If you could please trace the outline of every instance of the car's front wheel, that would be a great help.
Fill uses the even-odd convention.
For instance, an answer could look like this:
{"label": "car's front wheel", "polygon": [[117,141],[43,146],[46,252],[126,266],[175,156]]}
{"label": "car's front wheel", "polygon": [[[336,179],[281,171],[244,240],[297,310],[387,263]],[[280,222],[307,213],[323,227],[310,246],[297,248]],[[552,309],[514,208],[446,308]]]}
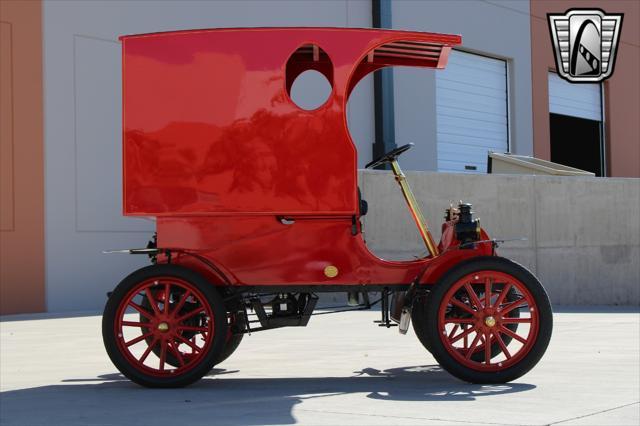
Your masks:
{"label": "car's front wheel", "polygon": [[507,259],[496,257],[481,257],[466,262],[457,266],[443,277],[431,290],[424,306],[425,314],[421,324],[415,328],[429,344],[430,351],[444,369],[463,380],[475,383],[502,383],[514,380],[528,372],[540,359],[546,350],[550,340],[553,322],[551,305],[544,289],[537,279],[525,268]]}

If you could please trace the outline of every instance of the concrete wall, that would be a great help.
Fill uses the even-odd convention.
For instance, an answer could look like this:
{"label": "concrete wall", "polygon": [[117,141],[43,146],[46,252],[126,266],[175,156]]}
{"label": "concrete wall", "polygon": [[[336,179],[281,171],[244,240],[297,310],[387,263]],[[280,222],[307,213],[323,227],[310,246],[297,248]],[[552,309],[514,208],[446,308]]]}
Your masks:
{"label": "concrete wall", "polygon": [[[199,28],[257,26],[302,26],[371,27],[371,1],[286,1],[146,1],[108,2],[46,1],[43,8],[44,50],[46,225],[46,269],[47,311],[58,311],[101,308],[105,301],[105,293],[127,274],[146,263],[141,257],[100,254],[105,249],[145,246],[154,228],[153,222],[121,217],[121,49],[116,37],[123,34]],[[362,83],[350,103],[351,131],[356,141],[368,144],[360,150],[369,153],[373,134],[372,81]]]}
{"label": "concrete wall", "polygon": [[[528,241],[514,241],[503,244],[498,251],[501,255],[514,259],[534,272],[545,286],[554,304],[611,304],[640,305],[640,179],[489,175],[474,175],[421,172],[407,172],[408,178],[419,200],[435,237],[439,238],[444,210],[450,202],[456,203],[461,199],[474,204],[474,210],[491,237],[504,239],[526,237]],[[364,171],[359,175],[364,197],[369,203],[369,213],[365,218],[365,237],[372,250],[381,257],[401,259],[420,253],[424,249],[397,185],[390,173],[381,171]]]}
{"label": "concrete wall", "polygon": [[[392,4],[392,16],[393,28],[400,29],[462,34],[463,40],[462,49],[506,60],[508,65],[509,97],[509,124],[511,152],[524,155],[533,155],[531,89],[531,71],[529,1],[494,1],[490,2],[470,1],[411,1],[395,0]],[[411,142],[416,144],[411,156],[405,159],[404,166],[407,170],[437,170],[437,160],[435,96],[435,71],[407,68],[395,68],[394,73],[395,95],[396,141],[399,145]]]}

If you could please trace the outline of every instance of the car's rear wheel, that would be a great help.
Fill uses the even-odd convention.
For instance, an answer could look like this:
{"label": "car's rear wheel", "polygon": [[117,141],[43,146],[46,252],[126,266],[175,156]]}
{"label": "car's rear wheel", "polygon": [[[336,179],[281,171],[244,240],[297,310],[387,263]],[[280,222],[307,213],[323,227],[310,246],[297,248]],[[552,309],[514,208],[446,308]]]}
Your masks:
{"label": "car's rear wheel", "polygon": [[[244,336],[241,332],[246,326],[245,312],[227,312],[227,334],[224,347],[215,363],[216,366],[224,361],[235,352]],[[180,299],[184,291],[179,287],[172,286],[169,296],[169,308],[173,310]],[[179,367],[181,360],[171,351],[166,353],[166,362],[173,367]],[[188,340],[193,338],[198,332],[191,330],[181,329],[179,332],[184,338]],[[188,301],[181,307],[181,313],[185,314],[194,309],[193,304]],[[159,303],[164,303],[164,294],[162,290],[158,290],[153,296]],[[141,306],[151,312],[151,305],[146,295],[142,299]],[[152,351],[157,357],[161,356],[161,347],[158,345],[154,345]],[[147,344],[151,345],[156,337],[150,333],[146,339]],[[140,322],[147,322],[146,314],[139,313]],[[197,322],[201,319],[197,317],[193,317],[191,320],[193,326],[198,326]],[[190,353],[183,353],[182,356],[188,358],[192,356]],[[148,329],[142,328],[143,333],[148,334]]]}
{"label": "car's rear wheel", "polygon": [[201,378],[217,363],[223,351],[227,335],[226,312],[220,296],[214,286],[194,271],[175,265],[153,265],[134,272],[121,282],[110,296],[104,311],[102,327],[104,344],[108,354],[114,364],[126,377],[139,384],[150,387],[178,387],[187,385]]}

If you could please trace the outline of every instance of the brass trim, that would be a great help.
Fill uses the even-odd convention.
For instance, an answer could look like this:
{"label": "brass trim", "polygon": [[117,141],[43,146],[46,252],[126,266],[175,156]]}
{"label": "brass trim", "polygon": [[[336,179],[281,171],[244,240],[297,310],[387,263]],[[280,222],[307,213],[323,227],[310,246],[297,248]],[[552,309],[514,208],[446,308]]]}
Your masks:
{"label": "brass trim", "polygon": [[423,215],[418,202],[414,195],[402,170],[397,160],[394,160],[390,163],[397,182],[400,186],[405,199],[423,240],[429,253],[430,253],[433,258],[439,254],[437,246],[434,241],[432,236],[429,231],[427,223]]}
{"label": "brass trim", "polygon": [[329,265],[324,268],[324,275],[329,278],[333,278],[337,276],[339,272],[337,267],[333,265]]}

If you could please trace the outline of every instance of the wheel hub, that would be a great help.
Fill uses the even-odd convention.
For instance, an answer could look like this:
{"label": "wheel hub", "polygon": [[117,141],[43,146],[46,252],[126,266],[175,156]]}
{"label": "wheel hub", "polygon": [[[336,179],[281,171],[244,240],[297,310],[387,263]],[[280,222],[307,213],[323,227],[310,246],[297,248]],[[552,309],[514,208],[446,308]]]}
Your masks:
{"label": "wheel hub", "polygon": [[169,331],[169,324],[165,322],[160,322],[157,327],[157,328],[160,332],[165,333]]}
{"label": "wheel hub", "polygon": [[494,327],[496,324],[496,319],[492,316],[487,316],[486,318],[485,316],[484,322],[487,327]]}

